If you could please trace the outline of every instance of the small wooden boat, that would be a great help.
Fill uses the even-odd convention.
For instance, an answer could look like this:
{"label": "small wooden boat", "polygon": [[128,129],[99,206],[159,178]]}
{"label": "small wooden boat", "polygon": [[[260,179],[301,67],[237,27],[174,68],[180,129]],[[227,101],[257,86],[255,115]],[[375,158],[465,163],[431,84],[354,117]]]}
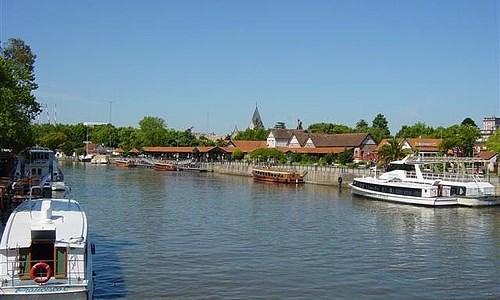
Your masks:
{"label": "small wooden boat", "polygon": [[270,182],[278,183],[295,184],[300,184],[304,183],[304,178],[305,174],[302,174],[296,171],[290,170],[283,170],[268,168],[254,168],[252,171],[252,176],[254,180]]}
{"label": "small wooden boat", "polygon": [[177,170],[177,166],[173,163],[163,162],[155,162],[154,165],[154,169],[158,171],[175,171]]}
{"label": "small wooden boat", "polygon": [[118,167],[125,168],[132,168],[137,166],[137,164],[135,160],[123,159],[119,159],[115,161],[115,165]]}

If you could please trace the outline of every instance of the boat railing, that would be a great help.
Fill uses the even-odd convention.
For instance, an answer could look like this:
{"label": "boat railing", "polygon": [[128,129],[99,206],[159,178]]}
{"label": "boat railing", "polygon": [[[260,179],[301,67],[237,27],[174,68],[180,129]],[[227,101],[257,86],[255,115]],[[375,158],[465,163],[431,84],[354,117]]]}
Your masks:
{"label": "boat railing", "polygon": [[[54,266],[57,261],[51,260],[40,260],[20,261],[19,248],[17,248],[7,250],[7,260],[0,263],[2,264],[6,264],[6,268],[2,267],[1,269],[7,271],[7,274],[0,274],[3,276],[3,280],[0,285],[4,287],[9,286],[13,287],[20,286],[24,286],[34,284],[39,285],[35,281],[30,278],[30,271],[33,266],[38,263],[41,262],[48,264],[51,269],[51,277],[48,282],[49,283],[53,280],[57,280],[57,284],[76,285],[82,284],[83,280],[88,280],[85,268],[85,263],[84,259],[78,259],[76,256],[68,255],[68,260],[65,261],[64,272],[55,274]],[[25,274],[25,266],[27,263],[31,266]]]}
{"label": "boat railing", "polygon": [[[440,180],[456,182],[471,181],[480,182],[482,178],[482,176],[477,174],[457,173],[450,173],[448,172],[443,174],[441,173],[423,172],[422,177],[427,180]],[[411,171],[407,171],[406,173],[406,177],[408,178],[412,178],[416,179],[418,177],[417,176],[416,172]]]}

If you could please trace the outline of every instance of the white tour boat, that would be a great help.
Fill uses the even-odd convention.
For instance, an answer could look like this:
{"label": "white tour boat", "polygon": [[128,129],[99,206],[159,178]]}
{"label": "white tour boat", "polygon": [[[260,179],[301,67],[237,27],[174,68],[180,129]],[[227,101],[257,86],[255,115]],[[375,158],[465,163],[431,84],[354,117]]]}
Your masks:
{"label": "white tour boat", "polygon": [[92,256],[95,247],[88,241],[87,222],[86,214],[75,200],[65,199],[45,199],[28,200],[19,205],[10,216],[6,224],[0,243],[0,296],[9,299],[93,299],[93,283]]}
{"label": "white tour boat", "polygon": [[447,158],[439,158],[411,160],[407,157],[400,161],[394,161],[387,167],[386,172],[378,176],[361,177],[355,178],[350,185],[352,193],[374,199],[410,204],[433,206],[450,206],[454,205],[475,206],[483,206],[496,205],[500,203],[495,191],[495,186],[488,182],[482,181],[479,175],[466,173],[464,168],[462,172],[451,173],[447,172],[432,172],[424,173],[421,166],[428,165],[444,164],[443,170],[452,163],[455,168],[459,165],[465,165],[467,159]]}

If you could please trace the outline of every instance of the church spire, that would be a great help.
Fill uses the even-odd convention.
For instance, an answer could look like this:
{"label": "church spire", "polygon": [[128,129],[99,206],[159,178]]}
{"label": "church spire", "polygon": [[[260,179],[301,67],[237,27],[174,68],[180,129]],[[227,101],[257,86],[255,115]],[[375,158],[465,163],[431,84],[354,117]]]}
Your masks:
{"label": "church spire", "polygon": [[264,128],[264,126],[258,110],[257,103],[256,101],[256,104],[254,112],[252,118],[252,120],[249,126],[250,129],[257,129]]}

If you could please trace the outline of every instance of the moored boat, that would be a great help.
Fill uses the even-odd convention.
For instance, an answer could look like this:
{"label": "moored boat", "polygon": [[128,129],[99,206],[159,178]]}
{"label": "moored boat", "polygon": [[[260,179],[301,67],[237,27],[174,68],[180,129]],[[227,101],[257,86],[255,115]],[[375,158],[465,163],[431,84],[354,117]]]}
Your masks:
{"label": "moored boat", "polygon": [[92,299],[93,289],[92,255],[95,247],[88,241],[87,218],[79,203],[74,200],[66,199],[49,199],[45,198],[25,201],[14,210],[7,221],[0,243],[0,296],[10,299]]}
{"label": "moored boat", "polygon": [[12,186],[14,192],[14,196],[21,199],[27,196],[31,191],[31,186],[40,186],[41,188],[56,191],[64,191],[68,189],[64,180],[64,175],[62,171],[59,167],[57,159],[53,151],[48,148],[42,147],[33,147],[27,149],[20,154],[15,165],[11,176]]}
{"label": "moored boat", "polygon": [[115,159],[115,164],[117,167],[126,168],[132,168],[137,166],[137,162],[135,160],[129,159],[117,159],[116,161]]}
{"label": "moored boat", "polygon": [[177,169],[177,168],[176,164],[167,162],[155,162],[154,165],[154,169],[158,171],[176,171]]}
{"label": "moored boat", "polygon": [[300,184],[304,183],[304,176],[307,174],[302,174],[296,171],[290,170],[285,170],[269,168],[254,168],[252,171],[252,176],[254,180],[270,182],[279,183],[296,184]]}
{"label": "moored boat", "polygon": [[[395,161],[390,164],[385,172],[379,176],[371,176],[354,178],[350,185],[352,193],[358,195],[373,199],[389,201],[408,204],[431,206],[452,206],[456,205],[473,206],[487,206],[500,204],[499,200],[495,192],[495,186],[488,182],[483,181],[477,174],[457,173],[440,173],[432,172],[426,173],[422,172],[422,166],[431,164],[430,160],[426,162],[422,160],[411,160],[407,157],[400,161]],[[442,158],[433,162],[435,164],[449,163],[454,160]]]}

